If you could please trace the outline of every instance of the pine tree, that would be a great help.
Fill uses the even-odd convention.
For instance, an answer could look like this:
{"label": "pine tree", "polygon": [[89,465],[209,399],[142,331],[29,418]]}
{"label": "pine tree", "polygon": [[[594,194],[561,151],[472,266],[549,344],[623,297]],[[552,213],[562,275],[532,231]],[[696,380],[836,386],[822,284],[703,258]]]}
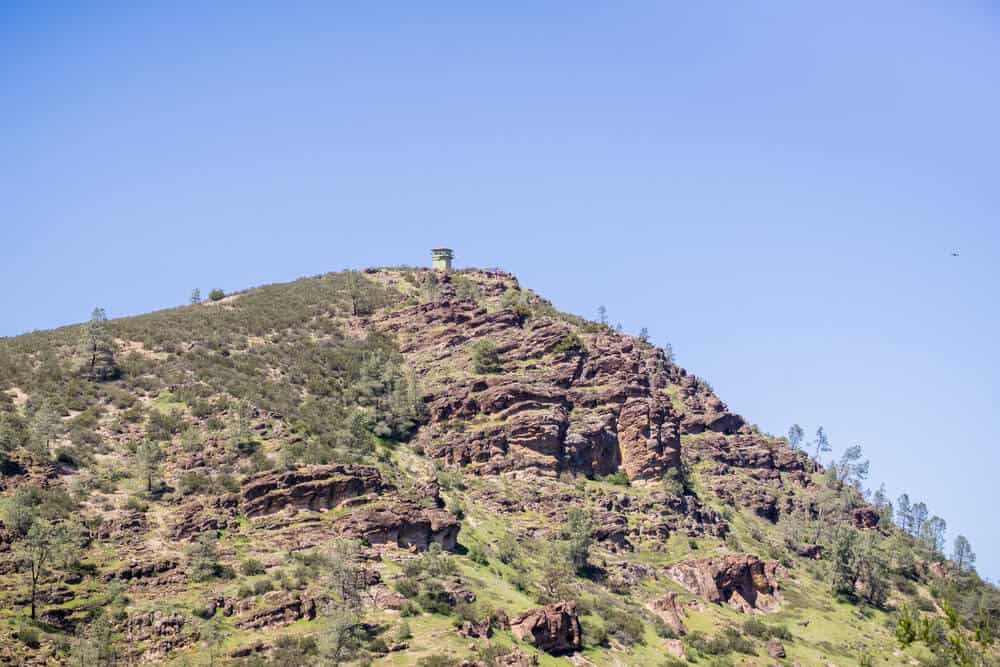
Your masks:
{"label": "pine tree", "polygon": [[960,534],[955,538],[954,543],[952,558],[957,568],[960,573],[965,573],[972,570],[976,560],[976,557],[969,541],[965,536]]}
{"label": "pine tree", "polygon": [[801,446],[805,436],[804,431],[801,426],[797,424],[793,424],[789,429],[787,437],[790,445],[797,449]]}
{"label": "pine tree", "polygon": [[944,534],[946,530],[946,523],[944,519],[935,515],[926,520],[921,526],[918,536],[927,548],[937,552],[943,551],[945,542],[944,538]]}
{"label": "pine tree", "polygon": [[913,505],[912,510],[911,535],[919,538],[923,531],[925,522],[927,521],[929,512],[925,503],[921,502],[918,502]]}
{"label": "pine tree", "polygon": [[850,486],[856,489],[860,489],[862,484],[867,478],[869,470],[869,460],[861,461],[862,449],[859,444],[846,449],[838,463],[834,464],[832,468],[839,484]]}
{"label": "pine tree", "polygon": [[815,440],[813,443],[815,447],[815,453],[814,458],[817,463],[819,463],[821,454],[833,451],[830,445],[826,433],[821,425],[816,432]]}
{"label": "pine tree", "polygon": [[115,379],[120,374],[114,358],[113,347],[113,340],[108,329],[106,312],[99,307],[94,309],[90,320],[84,327],[80,345],[81,351],[81,370],[85,376],[92,380],[98,381]]}
{"label": "pine tree", "polygon": [[62,434],[64,429],[63,423],[58,413],[47,403],[43,403],[36,412],[31,422],[32,437],[37,446],[38,451],[45,456],[49,455],[52,442]]}
{"label": "pine tree", "polygon": [[146,439],[137,447],[136,454],[138,464],[143,476],[147,482],[147,491],[152,492],[154,479],[158,475],[160,466],[164,456],[163,452],[158,443],[152,440]]}
{"label": "pine tree", "polygon": [[898,498],[896,512],[897,520],[899,528],[908,534],[913,534],[913,509],[908,494],[904,493]]}

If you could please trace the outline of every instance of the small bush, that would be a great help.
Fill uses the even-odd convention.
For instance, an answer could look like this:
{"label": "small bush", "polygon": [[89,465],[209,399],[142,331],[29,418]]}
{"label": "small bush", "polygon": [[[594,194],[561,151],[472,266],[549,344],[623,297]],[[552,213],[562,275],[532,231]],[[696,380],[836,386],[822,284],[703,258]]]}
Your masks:
{"label": "small bush", "polygon": [[31,627],[23,627],[18,630],[18,639],[24,644],[30,648],[35,649],[39,648],[40,644],[39,634],[37,630]]}
{"label": "small bush", "polygon": [[497,557],[503,563],[508,565],[512,563],[519,557],[520,551],[520,546],[516,538],[511,533],[506,533],[500,538],[496,544]]}
{"label": "small bush", "polygon": [[415,598],[420,592],[419,584],[411,578],[403,578],[396,582],[395,587],[396,591],[405,598],[410,599]]}
{"label": "small bush", "polygon": [[210,301],[219,301],[225,297],[225,292],[219,288],[215,288],[210,291],[209,296]]}
{"label": "small bush", "polygon": [[482,339],[473,343],[472,348],[472,359],[475,372],[479,374],[490,374],[497,373],[501,370],[501,366],[496,346],[490,339]]}
{"label": "small bush", "polygon": [[489,564],[489,560],[486,554],[479,545],[474,545],[469,548],[468,555],[469,559],[478,564],[484,566]]}
{"label": "small bush", "polygon": [[735,628],[729,627],[724,629],[719,634],[707,639],[704,634],[696,631],[689,634],[687,642],[693,648],[708,655],[721,656],[734,652],[738,652],[753,655],[757,652],[752,641],[745,638]]}
{"label": "small bush", "polygon": [[177,486],[178,492],[182,495],[194,495],[208,492],[212,487],[212,479],[207,475],[203,473],[190,471],[183,474],[178,481]]}
{"label": "small bush", "polygon": [[149,508],[149,504],[140,498],[133,495],[127,497],[123,505],[124,509],[143,513],[147,512]]}
{"label": "small bush", "polygon": [[575,333],[569,333],[560,340],[553,348],[553,352],[558,353],[569,352],[582,353],[586,353],[586,348],[581,338]]}
{"label": "small bush", "polygon": [[608,642],[608,635],[603,625],[593,622],[588,619],[581,619],[581,625],[582,635],[587,644],[591,646],[606,646]]}
{"label": "small bush", "polygon": [[240,572],[245,576],[253,576],[263,574],[264,570],[262,563],[256,559],[250,558],[242,562],[240,566]]}
{"label": "small bush", "polygon": [[630,486],[630,481],[627,474],[622,469],[615,472],[605,476],[600,476],[596,479],[599,481],[622,486]]}
{"label": "small bush", "polygon": [[744,633],[753,637],[763,640],[774,638],[785,640],[792,640],[792,636],[789,630],[783,626],[777,625],[769,625],[756,618],[750,618],[744,622],[742,628]]}
{"label": "small bush", "polygon": [[192,614],[197,617],[207,620],[213,617],[216,611],[216,607],[213,602],[209,604],[197,605],[192,608]]}

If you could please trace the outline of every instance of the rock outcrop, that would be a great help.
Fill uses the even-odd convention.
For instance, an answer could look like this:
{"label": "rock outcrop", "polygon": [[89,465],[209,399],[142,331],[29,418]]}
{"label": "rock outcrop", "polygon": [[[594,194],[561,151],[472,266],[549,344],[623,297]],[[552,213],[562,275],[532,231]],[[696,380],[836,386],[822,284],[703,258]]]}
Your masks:
{"label": "rock outcrop", "polygon": [[[424,376],[431,375],[427,402],[430,425],[418,437],[427,454],[484,475],[506,472],[554,477],[564,471],[591,476],[624,470],[633,483],[657,482],[665,471],[680,465],[680,417],[663,391],[675,370],[656,348],[613,333],[579,334],[565,321],[545,316],[525,319],[512,310],[489,312],[473,302],[447,299],[382,314],[373,322],[377,328],[398,334],[402,350]],[[433,378],[436,368],[467,364],[467,344],[486,335],[495,341],[505,367],[513,371],[491,376]],[[471,429],[444,428],[458,420],[469,422]],[[705,390],[698,384],[694,396]]]}
{"label": "rock outcrop", "polygon": [[265,594],[262,609],[253,610],[246,617],[239,620],[234,624],[238,628],[244,630],[286,625],[301,619],[315,619],[317,611],[316,600],[296,595],[291,595],[278,591]]}
{"label": "rock outcrop", "polygon": [[356,509],[336,523],[343,534],[363,539],[372,544],[394,544],[400,547],[424,550],[432,543],[437,543],[444,551],[455,551],[460,523],[451,513],[436,507],[427,507],[413,501],[399,499],[387,501]]}
{"label": "rock outcrop", "polygon": [[178,564],[175,560],[169,559],[164,559],[158,561],[141,563],[133,562],[114,571],[107,573],[102,577],[103,581],[108,582],[116,579],[126,581],[151,577],[175,569]]}
{"label": "rock outcrop", "polygon": [[876,507],[868,506],[864,506],[853,510],[852,515],[852,521],[855,527],[862,529],[872,529],[878,527],[880,520],[880,515]]}
{"label": "rock outcrop", "polygon": [[727,603],[733,608],[745,613],[759,612],[772,612],[778,609],[780,601],[778,578],[783,569],[776,561],[764,561],[751,554],[738,554],[719,558],[710,558],[685,561],[668,566],[664,570],[666,575],[692,592],[714,603]]}
{"label": "rock outcrop", "polygon": [[511,632],[520,640],[526,641],[541,650],[553,655],[560,655],[577,651],[582,648],[582,634],[577,612],[576,602],[565,601],[529,610],[517,616],[510,621]]}
{"label": "rock outcrop", "polygon": [[310,465],[287,471],[269,471],[250,477],[243,482],[241,490],[241,509],[246,516],[253,517],[274,513],[287,507],[315,510],[334,508],[354,499],[371,494],[381,494],[385,489],[381,476],[375,467],[362,465]]}

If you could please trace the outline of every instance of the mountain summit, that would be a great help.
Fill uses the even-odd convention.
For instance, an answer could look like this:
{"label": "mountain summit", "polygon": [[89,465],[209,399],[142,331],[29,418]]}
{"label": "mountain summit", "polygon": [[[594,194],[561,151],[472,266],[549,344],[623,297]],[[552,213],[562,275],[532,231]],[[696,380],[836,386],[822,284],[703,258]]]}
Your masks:
{"label": "mountain summit", "polygon": [[1000,593],[977,576],[967,541],[944,557],[944,522],[904,496],[895,504],[864,489],[867,467],[857,447],[825,466],[813,458],[830,450],[822,431],[807,445],[800,428],[776,438],[729,409],[706,382],[677,365],[670,352],[605,324],[563,313],[504,270],[450,270],[451,250],[437,249],[437,269],[391,268],[336,273],[229,294],[214,289],[208,300],[136,317],[109,321],[99,308],[87,324],[0,340],[0,624],[2,664],[451,665],[970,665],[997,665],[993,633],[1000,623]]}

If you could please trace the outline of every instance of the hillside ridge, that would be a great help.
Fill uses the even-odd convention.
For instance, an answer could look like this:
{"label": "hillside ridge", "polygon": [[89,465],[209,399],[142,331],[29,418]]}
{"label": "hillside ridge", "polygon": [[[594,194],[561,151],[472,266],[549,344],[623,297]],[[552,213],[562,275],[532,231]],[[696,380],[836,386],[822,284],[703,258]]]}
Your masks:
{"label": "hillside ridge", "polygon": [[943,521],[863,489],[868,467],[857,452],[823,466],[806,453],[801,438],[768,435],[728,408],[707,383],[678,365],[667,350],[598,322],[563,313],[502,269],[449,271],[400,267],[335,273],[257,288],[140,316],[110,320],[98,309],[88,323],[0,340],[0,631],[11,639],[0,647],[1,664],[242,664],[598,665],[745,664],[997,664],[991,633],[1000,619],[1000,597],[959,553],[943,556]]}

